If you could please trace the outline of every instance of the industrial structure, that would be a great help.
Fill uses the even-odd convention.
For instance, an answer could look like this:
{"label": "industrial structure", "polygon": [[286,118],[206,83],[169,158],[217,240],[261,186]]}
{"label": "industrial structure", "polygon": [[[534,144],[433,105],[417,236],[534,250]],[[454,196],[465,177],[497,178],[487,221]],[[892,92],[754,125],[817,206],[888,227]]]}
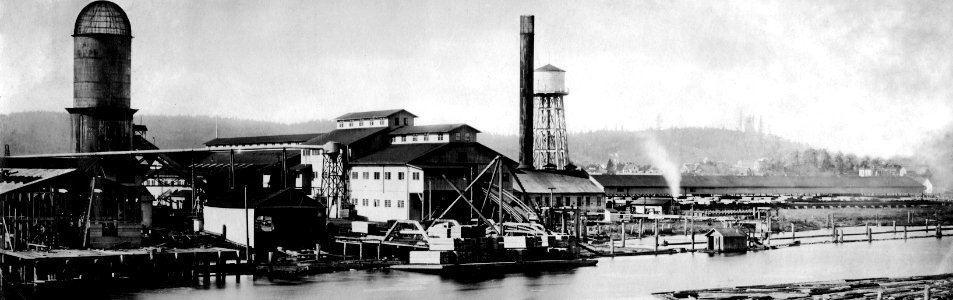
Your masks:
{"label": "industrial structure", "polygon": [[74,107],[66,109],[71,114],[73,148],[75,152],[95,152],[133,150],[133,114],[137,111],[130,108],[131,52],[132,31],[130,23],[124,11],[116,4],[106,1],[96,1],[83,8],[76,20],[73,36],[74,42]]}
{"label": "industrial structure", "polygon": [[526,169],[534,168],[533,137],[533,123],[534,117],[533,104],[534,100],[533,93],[533,76],[534,36],[534,16],[530,15],[525,15],[520,17],[520,36],[521,40],[520,49],[520,100],[519,105],[520,109],[519,132],[519,169]]}
{"label": "industrial structure", "polygon": [[565,71],[554,66],[548,64],[534,71],[534,134],[533,161],[536,169],[565,169],[570,163],[564,105],[564,96],[568,95],[568,90],[565,85]]}

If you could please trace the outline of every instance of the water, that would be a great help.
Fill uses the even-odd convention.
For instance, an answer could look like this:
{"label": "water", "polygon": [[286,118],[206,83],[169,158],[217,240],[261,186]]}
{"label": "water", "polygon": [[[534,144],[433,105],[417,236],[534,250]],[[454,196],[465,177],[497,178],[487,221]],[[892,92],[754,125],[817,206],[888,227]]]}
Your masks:
{"label": "water", "polygon": [[597,267],[580,268],[572,271],[459,277],[449,277],[385,270],[340,272],[307,277],[300,282],[271,282],[265,279],[252,280],[245,276],[238,284],[232,276],[224,284],[202,287],[151,289],[103,296],[110,298],[159,300],[166,299],[322,299],[330,297],[346,297],[351,299],[612,299],[651,298],[651,293],[676,290],[838,279],[924,275],[953,272],[953,239],[924,238],[905,240],[807,245],[776,250],[725,255],[691,254],[602,258]]}

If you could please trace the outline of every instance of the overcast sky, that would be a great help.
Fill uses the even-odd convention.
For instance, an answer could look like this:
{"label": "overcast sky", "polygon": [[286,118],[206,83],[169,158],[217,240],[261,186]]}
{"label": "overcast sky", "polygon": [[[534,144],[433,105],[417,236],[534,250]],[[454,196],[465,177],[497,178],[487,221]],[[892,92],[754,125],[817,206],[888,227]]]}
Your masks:
{"label": "overcast sky", "polygon": [[[909,154],[929,133],[945,127],[953,117],[953,1],[538,1],[116,1],[130,16],[134,38],[132,54],[132,105],[143,114],[195,114],[290,122],[332,118],[353,111],[405,108],[420,116],[418,124],[468,123],[485,132],[517,134],[518,117],[519,15],[536,15],[536,67],[549,63],[566,70],[570,94],[566,99],[568,128],[574,132],[609,128],[640,129],[655,127],[660,118],[664,127],[680,126],[737,127],[739,113],[761,116],[771,133],[820,147],[871,155]],[[2,1],[0,13],[0,113],[34,110],[61,111],[72,104],[72,29],[77,14],[88,1]]]}

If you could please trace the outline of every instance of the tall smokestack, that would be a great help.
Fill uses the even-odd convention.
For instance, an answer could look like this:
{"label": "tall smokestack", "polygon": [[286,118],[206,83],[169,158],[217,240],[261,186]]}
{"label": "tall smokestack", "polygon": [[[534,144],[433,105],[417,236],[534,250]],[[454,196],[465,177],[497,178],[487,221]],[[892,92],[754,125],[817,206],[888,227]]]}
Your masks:
{"label": "tall smokestack", "polygon": [[530,15],[523,15],[521,18],[521,28],[520,33],[521,37],[520,58],[520,139],[519,168],[524,169],[533,169],[533,164],[533,91],[533,70],[534,66],[533,62],[534,50],[534,16]]}

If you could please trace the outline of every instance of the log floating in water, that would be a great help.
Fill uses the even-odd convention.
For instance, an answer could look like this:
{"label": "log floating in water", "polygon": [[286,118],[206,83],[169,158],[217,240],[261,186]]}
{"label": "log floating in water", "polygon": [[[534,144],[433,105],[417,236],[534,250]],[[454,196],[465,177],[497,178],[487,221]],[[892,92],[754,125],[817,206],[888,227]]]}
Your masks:
{"label": "log floating in water", "polygon": [[656,297],[664,299],[923,299],[925,295],[929,295],[930,299],[950,299],[953,294],[953,274],[938,274],[940,275],[918,276],[899,278],[873,278],[768,285],[758,285],[713,289],[692,290],[672,292],[654,293]]}

